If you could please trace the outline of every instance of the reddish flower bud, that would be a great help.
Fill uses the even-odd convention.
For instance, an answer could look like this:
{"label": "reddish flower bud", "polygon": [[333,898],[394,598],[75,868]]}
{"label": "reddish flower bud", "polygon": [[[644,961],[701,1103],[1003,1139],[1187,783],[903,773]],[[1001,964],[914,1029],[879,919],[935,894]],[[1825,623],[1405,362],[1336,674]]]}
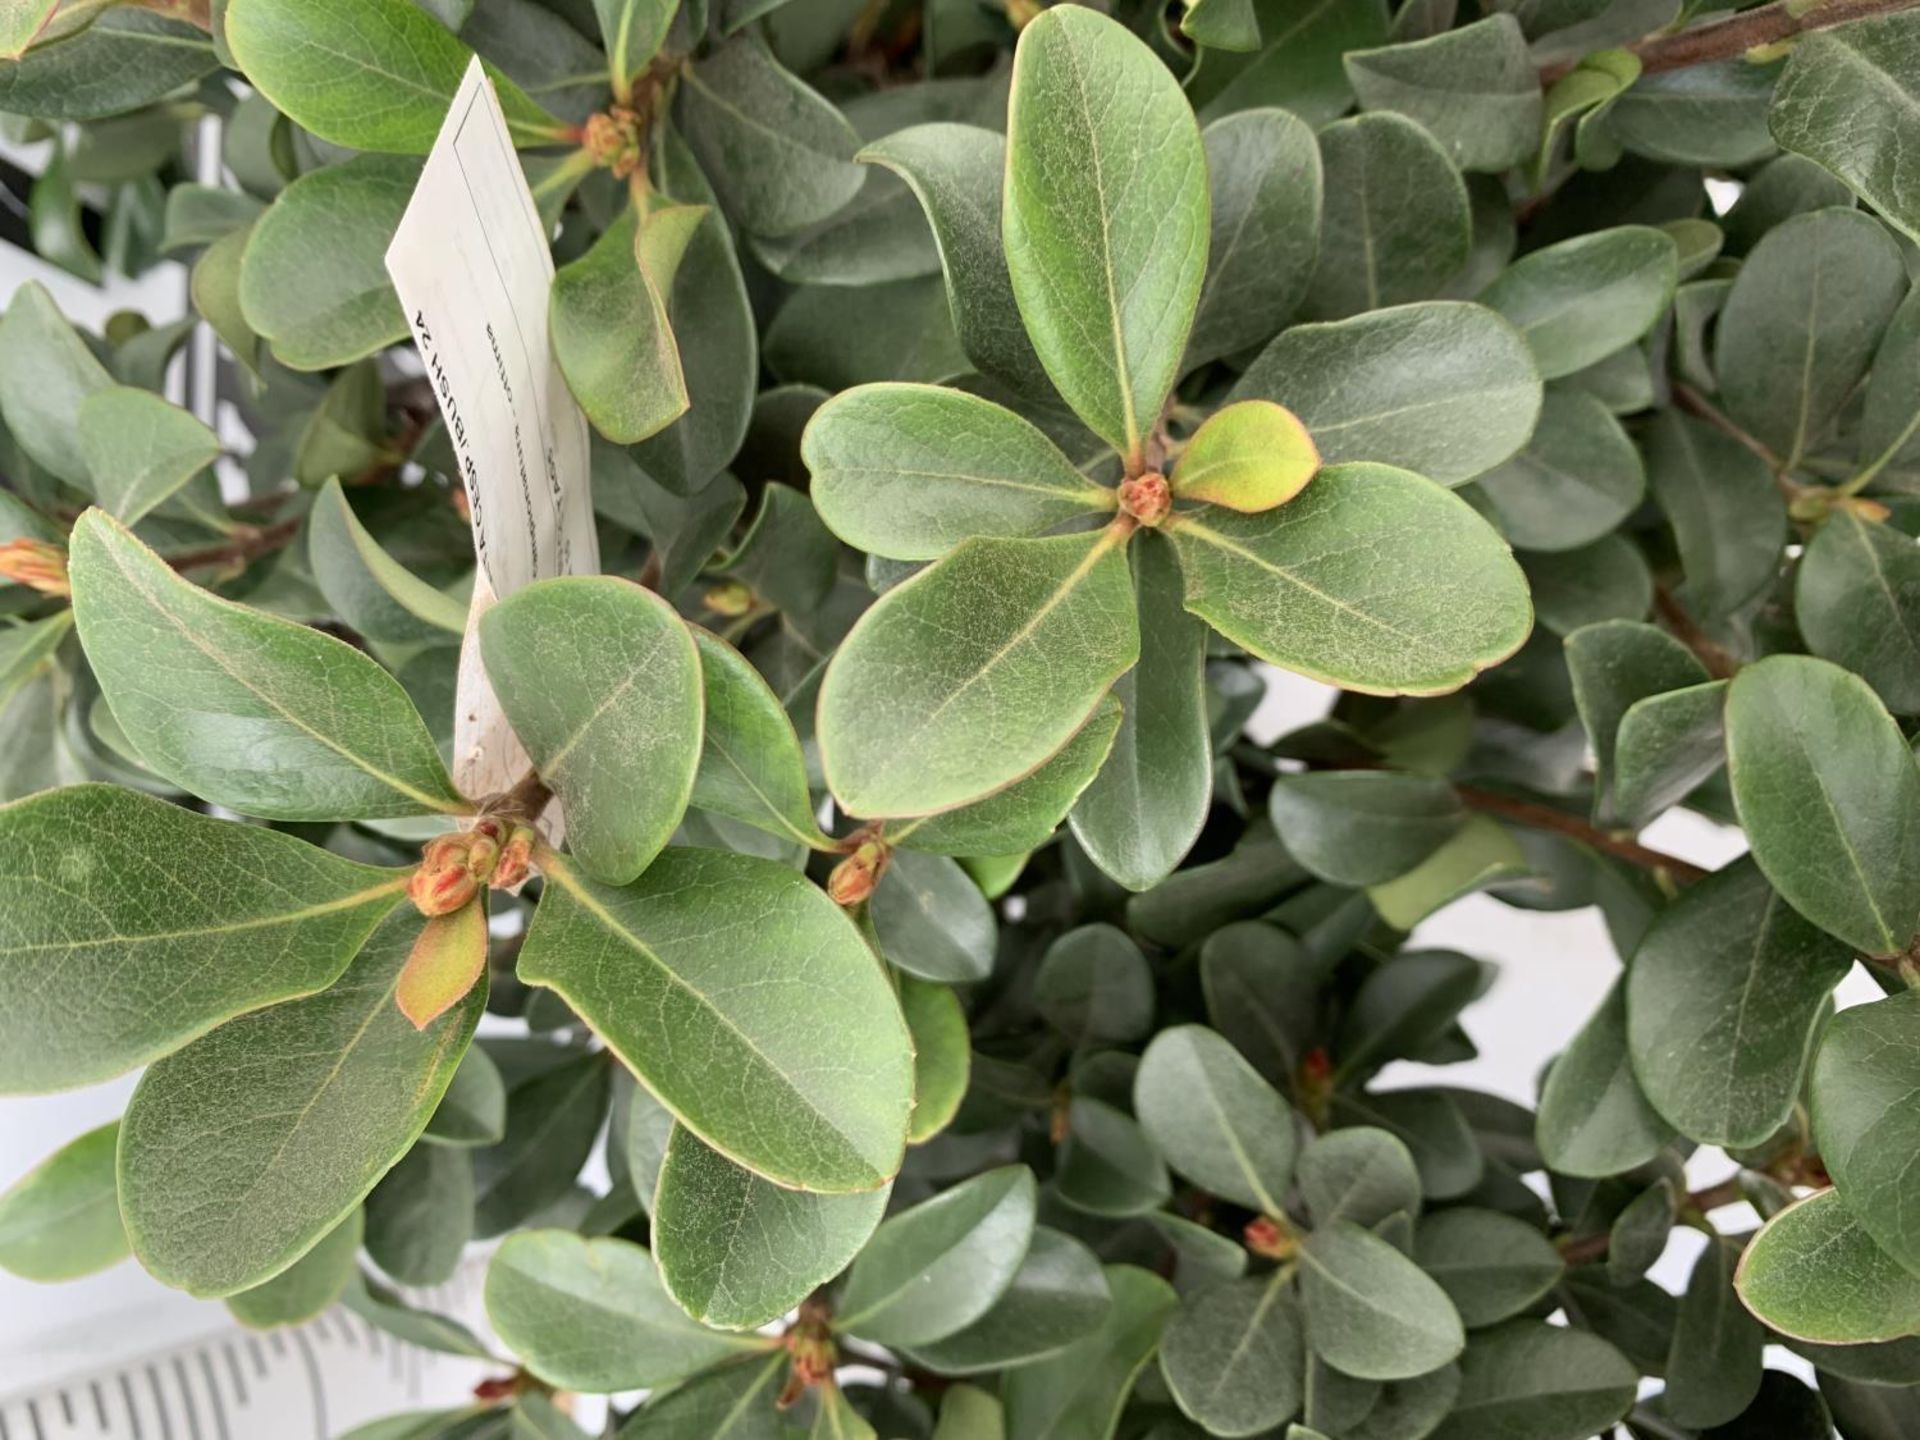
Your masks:
{"label": "reddish flower bud", "polygon": [[523,883],[531,872],[535,833],[530,827],[522,825],[515,828],[502,846],[490,879],[492,889],[512,890]]}
{"label": "reddish flower bud", "polygon": [[890,849],[881,841],[869,840],[862,843],[833,869],[828,879],[827,892],[836,903],[846,907],[852,907],[868,899],[884,874],[890,861]]}
{"label": "reddish flower bud", "polygon": [[640,167],[643,148],[641,119],[633,110],[616,105],[608,111],[594,114],[587,121],[582,139],[583,146],[600,166],[611,169],[616,179],[624,179]]}
{"label": "reddish flower bud", "polygon": [[66,547],[56,542],[20,538],[0,544],[0,579],[23,585],[48,595],[65,597],[71,594]]}
{"label": "reddish flower bud", "polygon": [[1119,505],[1123,511],[1145,526],[1158,526],[1171,510],[1171,492],[1166,478],[1157,471],[1150,471],[1122,483],[1118,490]]}
{"label": "reddish flower bud", "polygon": [[1243,1239],[1249,1251],[1264,1258],[1280,1261],[1291,1259],[1298,1249],[1298,1237],[1286,1221],[1261,1215],[1244,1226]]}

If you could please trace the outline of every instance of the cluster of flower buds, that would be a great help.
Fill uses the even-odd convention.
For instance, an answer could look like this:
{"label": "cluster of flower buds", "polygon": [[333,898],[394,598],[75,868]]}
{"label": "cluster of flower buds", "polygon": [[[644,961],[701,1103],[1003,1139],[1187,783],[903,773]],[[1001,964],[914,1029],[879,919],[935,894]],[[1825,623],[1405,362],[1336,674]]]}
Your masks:
{"label": "cluster of flower buds", "polygon": [[625,179],[639,168],[644,161],[643,118],[633,109],[615,104],[610,110],[592,115],[584,126],[583,145],[599,166],[610,169],[616,179]]}
{"label": "cluster of flower buds", "polygon": [[789,1378],[776,1403],[783,1410],[797,1402],[807,1389],[832,1384],[837,1360],[837,1352],[831,1329],[831,1314],[824,1303],[811,1297],[800,1306],[794,1322],[783,1338],[792,1360]]}
{"label": "cluster of flower buds", "polygon": [[57,542],[20,538],[0,544],[0,579],[25,586],[48,595],[65,597],[71,594],[66,548]]}
{"label": "cluster of flower buds", "polygon": [[1149,471],[1121,483],[1117,491],[1120,508],[1140,524],[1150,527],[1160,525],[1171,509],[1171,491],[1166,477],[1157,471]]}
{"label": "cluster of flower buds", "polygon": [[435,838],[423,847],[421,864],[409,883],[409,895],[421,913],[430,917],[450,914],[462,908],[484,888],[511,889],[525,881],[531,869],[535,831],[523,824],[512,824],[497,817],[483,816],[469,829]]}

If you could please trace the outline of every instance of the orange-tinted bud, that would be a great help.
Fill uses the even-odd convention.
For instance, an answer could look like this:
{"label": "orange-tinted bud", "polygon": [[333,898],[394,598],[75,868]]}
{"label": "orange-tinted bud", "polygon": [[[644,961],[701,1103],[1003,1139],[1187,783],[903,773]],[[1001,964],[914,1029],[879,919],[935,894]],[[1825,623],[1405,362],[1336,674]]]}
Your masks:
{"label": "orange-tinted bud", "polygon": [[71,592],[65,547],[57,542],[20,538],[0,544],[0,578],[52,596],[68,596]]}
{"label": "orange-tinted bud", "polygon": [[1285,1221],[1261,1215],[1244,1226],[1243,1237],[1247,1249],[1256,1255],[1278,1261],[1291,1259],[1298,1250],[1298,1236]]}
{"label": "orange-tinted bud", "polygon": [[827,893],[835,902],[845,907],[852,907],[868,899],[884,874],[890,860],[890,849],[883,843],[872,839],[862,843],[835,867],[828,878]]}
{"label": "orange-tinted bud", "polygon": [[511,890],[523,883],[531,872],[535,833],[529,826],[517,826],[501,848],[489,882],[493,889]]}
{"label": "orange-tinted bud", "polygon": [[582,139],[583,145],[599,166],[611,169],[615,178],[622,180],[639,168],[642,156],[641,124],[639,116],[630,109],[616,105],[606,112],[596,113],[587,120]]}
{"label": "orange-tinted bud", "polygon": [[746,615],[753,608],[754,598],[752,590],[745,584],[736,580],[728,580],[711,587],[702,597],[706,608],[716,614],[732,618]]}
{"label": "orange-tinted bud", "polygon": [[1117,491],[1121,509],[1144,526],[1157,526],[1171,510],[1171,492],[1166,478],[1157,471],[1150,471],[1122,483]]}

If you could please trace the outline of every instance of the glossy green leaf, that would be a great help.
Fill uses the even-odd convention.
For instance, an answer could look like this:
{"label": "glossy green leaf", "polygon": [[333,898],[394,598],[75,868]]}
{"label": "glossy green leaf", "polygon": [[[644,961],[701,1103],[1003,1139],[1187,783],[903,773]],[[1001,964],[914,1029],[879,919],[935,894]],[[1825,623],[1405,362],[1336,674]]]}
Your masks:
{"label": "glossy green leaf", "polygon": [[1335,1040],[1336,1075],[1342,1078],[1378,1068],[1392,1059],[1419,1057],[1440,1041],[1463,1009],[1488,988],[1492,974],[1484,963],[1448,950],[1411,950],[1391,957],[1368,974],[1353,996]]}
{"label": "glossy green leaf", "polygon": [[841,1197],[780,1188],[731,1162],[678,1125],[668,1143],[652,1205],[652,1241],[662,1283],[683,1310],[706,1325],[731,1330],[752,1330],[779,1319],[847,1265],[867,1242],[885,1211],[889,1188]]}
{"label": "glossy green leaf", "polygon": [[1528,1440],[1586,1440],[1622,1419],[1634,1402],[1638,1377],[1634,1366],[1616,1348],[1592,1333],[1531,1320],[1516,1320],[1474,1338],[1461,1362],[1461,1385],[1454,1408],[1433,1435],[1433,1440],[1487,1440],[1494,1436],[1524,1436]]}
{"label": "glossy green leaf", "polygon": [[76,415],[82,453],[92,478],[92,491],[104,510],[123,522],[132,525],[194,478],[222,452],[218,437],[195,417],[148,390],[116,386],[92,392],[81,402]]}
{"label": "glossy green leaf", "polygon": [[1118,1219],[1160,1210],[1171,1194],[1171,1185],[1165,1165],[1136,1120],[1110,1103],[1081,1095],[1071,1100],[1066,1137],[1053,1178],[1059,1197],[1069,1205],[1088,1214]]}
{"label": "glossy green leaf", "polygon": [[1850,1346],[1889,1341],[1920,1333],[1920,1279],[1879,1247],[1836,1190],[1823,1190],[1779,1213],[1756,1235],[1741,1258],[1736,1280],[1741,1299],[1770,1329],[1799,1340]]}
{"label": "glossy green leaf", "polygon": [[373,660],[333,637],[213,596],[176,575],[159,557],[103,514],[84,515],[72,535],[74,608],[89,660],[119,723],[150,768],[204,798],[266,819],[375,818],[463,808],[424,724],[399,684]]}
{"label": "glossy green leaf", "polygon": [[569,1051],[539,1045],[546,1052],[536,1073],[519,1077],[507,1096],[504,1139],[475,1153],[475,1234],[488,1239],[525,1223],[563,1201],[573,1191],[574,1179],[597,1141],[607,1109],[611,1069],[605,1052]]}
{"label": "glossy green leaf", "polygon": [[1344,1220],[1367,1228],[1400,1213],[1410,1218],[1418,1212],[1421,1196],[1420,1182],[1412,1157],[1403,1143],[1394,1136],[1377,1128],[1361,1127],[1332,1131],[1310,1142],[1301,1152],[1297,1177],[1303,1199],[1316,1229]]}
{"label": "glossy green leaf", "polygon": [[707,631],[694,626],[691,633],[697,649],[704,696],[702,747],[690,799],[694,806],[745,821],[786,840],[816,847],[822,842],[810,795],[804,758],[790,718],[769,684],[736,649]]}
{"label": "glossy green leaf", "polygon": [[485,1006],[485,986],[477,986],[449,1012],[419,1030],[397,1010],[393,993],[422,918],[405,910],[388,920],[341,979],[320,994],[241,1016],[148,1068],[123,1120],[120,1153],[121,1206],[134,1252],[149,1273],[198,1295],[229,1295],[271,1279],[334,1229],[417,1139],[447,1086]]}
{"label": "glossy green leaf", "polygon": [[112,387],[112,377],[62,315],[44,286],[32,281],[16,289],[0,322],[0,409],[12,438],[34,462],[84,490],[91,489],[91,471],[79,428],[79,408],[91,394]]}
{"label": "glossy green leaf", "polygon": [[700,659],[689,631],[671,606],[650,590],[614,577],[563,577],[530,585],[490,608],[479,622],[480,647],[489,677],[518,738],[565,810],[569,848],[585,872],[608,884],[624,884],[639,875],[666,844],[685,812],[701,757],[703,694]]}
{"label": "glossy green leaf", "polygon": [[981,1174],[893,1217],[880,1226],[852,1266],[834,1318],[838,1329],[882,1344],[910,1346],[941,1340],[967,1327],[984,1315],[1011,1285],[1033,1234],[1036,1187],[1031,1171],[1013,1165]]}
{"label": "glossy green leaf", "polygon": [[1614,781],[1618,732],[1624,716],[1636,704],[1648,698],[1700,686],[1710,680],[1704,666],[1685,646],[1664,631],[1639,622],[1609,621],[1586,627],[1568,637],[1565,653],[1576,705],[1595,758],[1596,811],[1604,817],[1621,809],[1611,791]]}
{"label": "glossy green leaf", "polygon": [[1920,996],[1908,991],[1874,1003],[1845,1010],[1830,1023],[1814,1061],[1810,1088],[1814,1128],[1823,1162],[1847,1206],[1880,1247],[1920,1275],[1920,1226],[1911,1213],[1911,1190],[1905,1174],[1906,1136],[1914,1120],[1910,1091],[1920,1073]]}
{"label": "glossy green leaf", "polygon": [[936,560],[970,537],[1036,535],[1064,523],[1115,509],[1114,492],[1085,478],[1042,432],[1007,409],[965,392],[922,385],[878,384],[843,392],[816,411],[805,432],[800,453],[813,477],[810,493],[824,521],[842,540],[870,553],[900,560]]}
{"label": "glossy green leaf", "polygon": [[1306,299],[1305,313],[1313,319],[1330,320],[1437,296],[1469,257],[1471,222],[1467,192],[1458,169],[1437,140],[1412,120],[1390,112],[1373,112],[1329,125],[1318,133],[1325,175],[1325,200],[1318,265]]}
{"label": "glossy green leaf", "polygon": [[[1416,474],[1381,465],[1350,464],[1325,468],[1299,497],[1282,508],[1251,517],[1209,512],[1182,520],[1173,531],[1187,585],[1187,607],[1263,660],[1366,693],[1434,694],[1454,689],[1520,646],[1532,622],[1523,577],[1498,536],[1460,501]],[[1385,549],[1395,554],[1394,568],[1384,574],[1373,557]]]}
{"label": "glossy green leaf", "polygon": [[384,255],[415,188],[422,167],[416,159],[364,154],[314,171],[290,183],[254,226],[241,267],[239,300],[249,326],[272,343],[275,359],[296,370],[321,370],[352,363],[408,337],[407,321],[386,270]]}
{"label": "glossy green leaf", "polygon": [[1665,1253],[1676,1221],[1677,1198],[1674,1182],[1668,1177],[1640,1191],[1620,1212],[1608,1231],[1607,1278],[1617,1288],[1628,1288],[1641,1281]]}
{"label": "glossy green leaf", "polygon": [[364,637],[376,643],[400,646],[453,642],[464,633],[467,607],[416,577],[397,562],[367,530],[354,513],[337,478],[330,479],[316,497],[307,522],[308,553],[316,584],[336,614]]}
{"label": "glossy green leaf", "polygon": [[1026,540],[971,539],[934,566],[889,591],[854,625],[828,669],[820,693],[818,727],[827,782],[850,814],[865,817],[929,814],[983,797],[1025,776],[1059,751],[1083,725],[1113,681],[1137,660],[1139,640],[1124,552],[1108,533]]}
{"label": "glossy green leaf", "polygon": [[1742,670],[1730,686],[1726,714],[1729,772],[1734,799],[1756,860],[1770,882],[1800,914],[1869,955],[1903,951],[1920,925],[1920,771],[1892,719],[1864,680],[1822,660],[1777,655]]}
{"label": "glossy green leaf", "polygon": [[1724,711],[1727,682],[1713,681],[1644,697],[1633,702],[1620,718],[1614,742],[1614,808],[1624,822],[1637,828],[1683,799],[1725,765]]}
{"label": "glossy green leaf", "polygon": [[1564,552],[1533,552],[1522,558],[1540,625],[1563,637],[1589,624],[1611,619],[1641,620],[1652,608],[1654,588],[1651,570],[1639,547],[1620,535],[1609,535],[1590,545]]}
{"label": "glossy green leaf", "polygon": [[1109,924],[1090,924],[1065,933],[1051,943],[1033,980],[1034,1005],[1054,1026],[1076,1041],[1113,1042],[1139,1039],[1151,1030],[1154,990],[1151,972],[1137,944],[1123,931]]}
{"label": "glossy green leaf", "polygon": [[1511,321],[1525,336],[1544,378],[1553,379],[1579,371],[1643,336],[1668,306],[1678,282],[1677,250],[1670,235],[1646,226],[1628,225],[1589,234],[1537,249],[1513,264],[1482,294],[1483,301]]}
{"label": "glossy green leaf", "polygon": [[422,1137],[430,1142],[463,1147],[497,1144],[504,1136],[507,1096],[501,1072],[482,1047],[469,1047]]}
{"label": "glossy green leaf", "polygon": [[790,1357],[779,1352],[767,1357],[744,1360],[715,1368],[665,1392],[656,1392],[640,1410],[636,1411],[619,1432],[623,1440],[784,1440],[784,1421],[774,1403],[791,1364]]}
{"label": "glossy green leaf", "polygon": [[1900,141],[1920,94],[1920,44],[1905,17],[1884,14],[1832,31],[1821,30],[1796,47],[1768,110],[1768,129],[1783,148],[1811,158],[1844,180],[1855,192],[1909,236],[1920,237],[1920,200],[1902,163]]}
{"label": "glossy green leaf", "polygon": [[1796,216],[1770,231],[1745,260],[1722,309],[1716,331],[1715,365],[1725,411],[1789,463],[1795,463],[1823,438],[1869,366],[1882,335],[1906,291],[1906,275],[1897,244],[1874,218],[1852,210],[1827,209]]}
{"label": "glossy green leaf", "polygon": [[[1743,166],[1770,155],[1774,148],[1767,133],[1766,112],[1779,73],[1772,66],[1748,63],[1744,55],[1641,76],[1607,111],[1607,130],[1631,153],[1682,165]],[[1647,18],[1656,22],[1672,16],[1672,9],[1654,5]]]}
{"label": "glossy green leaf", "polygon": [[[634,885],[616,889],[594,883],[565,865],[548,869],[546,889],[518,965],[523,980],[556,989],[683,1124],[731,1159],[778,1183],[831,1193],[878,1188],[898,1169],[912,1097],[912,1057],[898,1003],[862,937],[836,905],[802,876],[778,863],[721,851],[668,849]],[[823,1022],[795,1025],[796,1014]]]}
{"label": "glossy green leaf", "polygon": [[1169,478],[1175,498],[1215,504],[1241,512],[1259,512],[1283,504],[1299,493],[1319,467],[1319,456],[1300,421],[1287,409],[1268,401],[1244,400],[1227,405],[1206,420],[1183,447]]}
{"label": "glossy green leaf", "polygon": [[1282,1216],[1297,1152],[1296,1122],[1288,1103],[1216,1032],[1194,1024],[1161,1030],[1144,1053],[1134,1083],[1134,1109],[1144,1130],[1173,1170],[1205,1190],[1269,1216]]}
{"label": "glossy green leaf", "polygon": [[908,1133],[908,1144],[922,1144],[947,1128],[965,1097],[971,1070],[970,1033],[964,1009],[953,989],[904,974],[899,977],[900,1004],[915,1048],[915,1101]]}
{"label": "glossy green leaf", "polygon": [[1828,996],[1852,966],[1851,949],[1795,914],[1751,861],[1743,859],[1689,888],[1655,920],[1636,952],[1627,980],[1628,1043],[1636,1077],[1647,1099],[1665,1119],[1692,1140],[1731,1147],[1757,1147],[1790,1119]]}
{"label": "glossy green leaf", "polygon": [[77,34],[33,48],[16,60],[0,61],[0,111],[52,120],[85,120],[124,114],[142,108],[220,68],[216,48],[203,29],[141,10],[124,7],[102,15]]}
{"label": "glossy green leaf", "polygon": [[1881,485],[1910,485],[1920,453],[1920,378],[1920,304],[1910,291],[1887,327],[1871,366],[1859,428],[1859,458],[1868,484],[1879,476]]}
{"label": "glossy green leaf", "polygon": [[486,1273],[485,1296],[487,1315],[495,1331],[533,1373],[557,1387],[596,1393],[664,1385],[770,1343],[759,1337],[726,1335],[697,1325],[674,1304],[661,1284],[652,1256],[640,1246],[614,1238],[586,1239],[560,1230],[533,1230],[513,1234],[497,1249]]}
{"label": "glossy green leaf", "polygon": [[[423,155],[431,148],[470,61],[472,51],[423,8],[406,0],[314,0],[311,4],[288,5],[279,0],[225,0],[223,33],[239,69],[279,110],[320,138],[350,149]],[[517,145],[552,143],[564,138],[564,127],[491,65],[488,72]]]}
{"label": "glossy green leaf", "polygon": [[1733,1245],[1714,1237],[1695,1264],[1680,1303],[1667,1369],[1663,1409],[1675,1422],[1701,1428],[1725,1424],[1739,1416],[1758,1393],[1762,1377],[1762,1351],[1766,1331],[1742,1305],[1732,1284],[1739,1253]]}
{"label": "glossy green leaf", "polygon": [[1521,549],[1559,551],[1585,546],[1616,529],[1640,505],[1646,481],[1640,457],[1622,425],[1595,395],[1557,388],[1547,394],[1534,435],[1525,448],[1506,463],[1478,477],[1476,491],[1504,535]]}
{"label": "glossy green leaf", "polygon": [[1902,715],[1920,711],[1920,543],[1889,525],[1865,519],[1851,511],[1837,510],[1826,519],[1804,551],[1796,574],[1795,617],[1811,651],[1865,678],[1891,710]]}
{"label": "glossy green leaf", "polygon": [[1315,875],[1336,885],[1363,886],[1378,884],[1410,871],[1457,831],[1467,813],[1448,783],[1427,777],[1391,771],[1353,771],[1305,772],[1278,778],[1270,794],[1270,810],[1276,829],[1294,856]]}
{"label": "glossy green leaf", "polygon": [[[794,291],[766,331],[763,354],[768,369],[783,383],[812,385],[830,391],[883,382],[943,382],[963,375],[971,367],[956,335],[943,285],[933,276],[860,287],[804,286]],[[862,315],[863,324],[851,327],[844,322],[849,312]]]}
{"label": "glossy green leaf", "polygon": [[[402,898],[405,874],[353,863],[271,830],[214,820],[125,789],[87,784],[49,792],[0,809],[0,831],[19,874],[48,880],[20,888],[0,921],[0,1000],[25,1039],[7,1047],[0,1069],[0,1091],[37,1092],[103,1080],[167,1053],[242,1012],[321,990],[335,981],[374,928]],[[112,1004],[123,975],[137,973],[148,997],[141,1005]],[[182,857],[194,857],[191,871],[181,874]]]}
{"label": "glossy green leaf", "polygon": [[1159,1358],[1161,1372],[1179,1408],[1212,1436],[1249,1436],[1265,1433],[1297,1412],[1301,1403],[1304,1348],[1300,1322],[1290,1287],[1278,1273],[1208,1288],[1182,1305],[1163,1332]]}
{"label": "glossy green leaf", "polygon": [[777,237],[791,234],[826,219],[853,198],[866,178],[853,161],[859,140],[850,123],[831,104],[783,67],[757,34],[741,34],[686,71],[676,108],[688,142],[728,213],[752,234]]}
{"label": "glossy green leaf", "polygon": [[1111,1265],[1105,1271],[1113,1301],[1100,1328],[1050,1358],[1013,1370],[1002,1382],[1008,1436],[1052,1440],[1109,1440],[1137,1377],[1154,1354],[1163,1329],[1180,1303],[1172,1287],[1156,1276],[1131,1265]]}
{"label": "glossy green leaf", "polygon": [[1423,39],[1379,49],[1348,52],[1344,60],[1347,75],[1364,109],[1397,111],[1426,127],[1462,170],[1502,171],[1518,164],[1536,149],[1542,122],[1541,85],[1518,20],[1507,14],[1494,14],[1481,21]]}
{"label": "glossy green leaf", "polygon": [[1674,1133],[1638,1086],[1629,1059],[1625,986],[1617,981],[1601,1004],[1549,1070],[1540,1097],[1537,1136],[1541,1153],[1553,1170],[1572,1176],[1601,1178],[1648,1162]]}
{"label": "glossy green leaf", "polygon": [[[689,398],[661,283],[644,261],[645,237],[635,210],[629,207],[584,255],[562,267],[554,277],[549,308],[553,351],[573,395],[596,429],[610,440],[629,445],[659,433],[688,410]],[[678,245],[686,245],[701,217],[693,207],[674,207],[654,212],[646,221],[648,231],[661,224],[678,234]]]}
{"label": "glossy green leaf", "polygon": [[472,1233],[474,1217],[474,1177],[471,1157],[463,1148],[423,1143],[415,1145],[382,1179],[368,1195],[365,1204],[367,1252],[386,1274],[403,1285],[422,1287],[443,1284],[451,1278]]}
{"label": "glossy green leaf", "polygon": [[[1208,211],[1206,159],[1191,109],[1174,78],[1143,43],[1096,10],[1069,6],[1044,13],[1020,33],[1008,117],[1009,142],[1003,223],[1007,262],[1019,308],[1040,359],[1060,392],[1089,427],[1123,453],[1139,453],[1177,376],[1206,270]],[[1123,109],[1111,105],[1116,93],[1129,97]]]}
{"label": "glossy green leaf", "polygon": [[992,970],[998,932],[993,911],[973,879],[953,860],[944,856],[909,851],[895,854],[870,901],[870,916],[882,953],[899,968],[923,979],[950,984],[984,980]]}
{"label": "glossy green leaf", "polygon": [[1447,1294],[1391,1244],[1348,1220],[1318,1223],[1301,1248],[1301,1292],[1308,1340],[1315,1352],[1344,1373],[1363,1379],[1394,1380],[1424,1374],[1459,1357],[1466,1342],[1461,1320]]}
{"label": "glossy green leaf", "polygon": [[646,67],[664,43],[678,8],[671,0],[593,0],[593,8],[608,61],[609,74],[617,90]]}
{"label": "glossy green leaf", "polygon": [[26,1279],[44,1283],[72,1280],[102,1270],[126,1257],[130,1250],[118,1206],[115,1157],[121,1122],[115,1121],[90,1131],[57,1150],[0,1194],[0,1268]]}
{"label": "glossy green leaf", "polygon": [[1328,465],[1365,459],[1399,466],[1454,486],[1504,462],[1527,444],[1543,403],[1539,376],[1525,341],[1503,318],[1484,307],[1451,301],[1433,301],[1376,311],[1334,323],[1296,326],[1282,333],[1252,364],[1231,393],[1235,397],[1258,396],[1284,403],[1300,417]]}
{"label": "glossy green leaf", "polygon": [[1550,1291],[1565,1269],[1559,1253],[1532,1225],[1495,1211],[1458,1206],[1422,1218],[1416,1230],[1414,1257],[1422,1270],[1446,1292],[1466,1326],[1479,1329],[1522,1312]]}
{"label": "glossy green leaf", "polygon": [[1014,1277],[997,1301],[974,1322],[940,1340],[910,1347],[914,1360],[941,1375],[970,1375],[1029,1364],[1054,1356],[1102,1326],[1112,1304],[1108,1281],[1098,1259],[1085,1245],[1057,1231],[1039,1225]]}
{"label": "glossy green leaf", "polygon": [[356,1276],[356,1256],[362,1239],[363,1217],[357,1208],[287,1269],[261,1284],[227,1297],[227,1307],[247,1327],[262,1330],[299,1324],[314,1319],[335,1302]]}

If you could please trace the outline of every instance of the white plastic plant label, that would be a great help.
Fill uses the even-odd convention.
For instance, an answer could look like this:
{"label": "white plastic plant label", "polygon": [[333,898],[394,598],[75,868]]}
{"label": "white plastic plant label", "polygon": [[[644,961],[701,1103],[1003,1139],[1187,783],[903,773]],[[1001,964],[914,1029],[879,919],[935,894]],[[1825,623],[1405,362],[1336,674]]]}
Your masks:
{"label": "white plastic plant label", "polygon": [[513,147],[494,88],[477,57],[462,81],[385,258],[438,402],[469,501],[478,569],[462,648],[456,704],[454,778],[464,792],[477,797],[507,789],[530,767],[485,677],[476,640],[476,620],[490,604],[537,579],[598,572],[598,557],[590,496],[588,427],[549,347],[548,300],[554,270],[546,232]]}

